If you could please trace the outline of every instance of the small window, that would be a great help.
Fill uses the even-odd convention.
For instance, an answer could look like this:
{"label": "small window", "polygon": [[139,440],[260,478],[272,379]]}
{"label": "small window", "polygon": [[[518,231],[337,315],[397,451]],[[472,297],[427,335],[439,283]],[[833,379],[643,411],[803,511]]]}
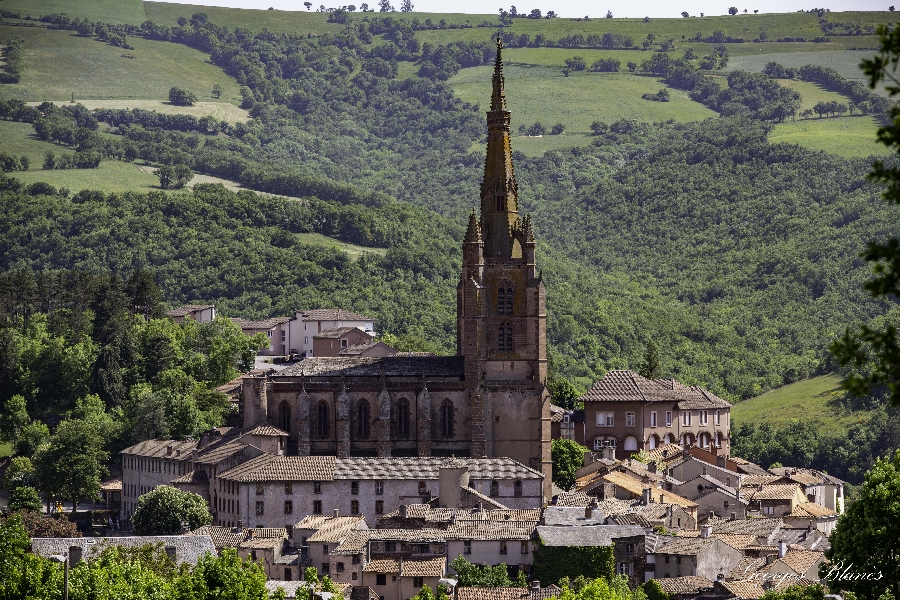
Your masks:
{"label": "small window", "polygon": [[626,415],[626,427],[634,427],[635,423],[635,413],[633,412],[627,412]]}
{"label": "small window", "polygon": [[608,427],[613,427],[614,425],[614,413],[606,413],[606,420],[605,425]]}
{"label": "small window", "polygon": [[377,574],[376,577],[376,585],[381,586],[387,585],[386,584],[386,574]]}
{"label": "small window", "polygon": [[424,495],[427,491],[427,486],[425,481],[419,481],[418,484],[418,491],[419,495]]}
{"label": "small window", "polygon": [[359,502],[358,500],[354,500],[352,501],[351,502],[351,514],[356,515],[360,514],[359,513]]}
{"label": "small window", "polygon": [[507,542],[505,541],[500,541],[500,546],[499,553],[504,555],[507,554]]}
{"label": "small window", "polygon": [[666,427],[671,427],[672,425],[672,412],[670,411],[666,411]]}
{"label": "small window", "polygon": [[497,497],[500,495],[499,490],[499,482],[496,480],[492,480],[490,484],[490,491],[489,493],[490,497]]}
{"label": "small window", "polygon": [[264,513],[264,502],[262,501],[257,501],[256,504],[256,515],[263,515]]}
{"label": "small window", "polygon": [[471,541],[467,540],[465,541],[464,542],[464,554],[469,555],[472,553],[472,548]]}
{"label": "small window", "polygon": [[729,508],[729,502],[730,501],[726,500],[724,502],[724,508],[727,509]]}
{"label": "small window", "polygon": [[358,576],[356,572],[355,571],[351,573],[351,579],[353,580],[357,580]]}
{"label": "small window", "polygon": [[285,492],[283,492],[287,495],[291,495],[293,494],[293,490],[292,483],[290,482],[285,482],[284,487],[285,485]]}
{"label": "small window", "polygon": [[359,482],[357,481],[352,481],[351,484],[351,494],[358,495],[359,493]]}
{"label": "small window", "polygon": [[628,574],[628,563],[622,562],[623,563],[619,563],[618,574],[627,576]]}
{"label": "small window", "polygon": [[286,500],[284,503],[284,514],[288,514],[289,515],[293,513],[293,502],[290,500]]}
{"label": "small window", "polygon": [[292,581],[292,571],[290,567],[286,567],[284,571],[284,575],[285,581]]}
{"label": "small window", "polygon": [[383,481],[376,481],[375,484],[375,494],[378,495],[383,495],[384,491],[384,485]]}
{"label": "small window", "polygon": [[691,424],[691,412],[689,411],[683,411],[682,414],[682,425],[685,426],[690,426]]}
{"label": "small window", "polygon": [[313,513],[316,514],[322,514],[322,501],[316,499],[313,503]]}
{"label": "small window", "polygon": [[360,563],[361,562],[360,555],[356,554],[352,555],[351,563],[355,565]]}
{"label": "small window", "polygon": [[626,549],[625,547],[626,554],[630,554],[628,555],[634,554],[634,544],[632,543],[628,543],[630,544],[626,544]]}
{"label": "small window", "polygon": [[708,421],[708,411],[706,410],[703,410],[699,411],[699,417],[700,425],[707,425]]}
{"label": "small window", "polygon": [[714,421],[716,425],[720,425],[721,423],[720,419],[721,413],[720,415],[720,410],[716,410],[714,414]]}
{"label": "small window", "polygon": [[263,495],[264,491],[263,482],[262,484],[261,482],[256,484],[256,495]]}
{"label": "small window", "polygon": [[341,347],[343,348],[347,348],[348,342],[348,340],[346,339],[341,339]]}
{"label": "small window", "polygon": [[314,494],[321,494],[321,482],[316,480],[313,484],[313,490]]}
{"label": "small window", "polygon": [[517,479],[514,483],[514,496],[519,497],[521,497],[523,493],[522,488],[522,481]]}
{"label": "small window", "polygon": [[382,500],[377,500],[375,503],[375,514],[383,514],[384,512],[384,501]]}
{"label": "small window", "polygon": [[326,544],[322,546],[322,552],[323,556],[328,556],[330,551],[330,549],[328,545]]}
{"label": "small window", "polygon": [[[670,557],[669,555],[665,555],[664,558],[664,562],[668,564],[670,561]],[[668,575],[667,576],[668,578]]]}
{"label": "small window", "polygon": [[681,564],[682,560],[681,554],[676,557],[676,562],[677,564]]}
{"label": "small window", "polygon": [[651,411],[650,416],[650,426],[653,427],[657,427],[657,412],[655,411]]}
{"label": "small window", "polygon": [[336,568],[337,572],[344,572],[345,570],[345,566],[343,562],[340,562],[336,563]]}
{"label": "small window", "polygon": [[322,563],[322,567],[321,574],[326,575],[330,574],[330,563]]}
{"label": "small window", "polygon": [[421,589],[424,585],[424,578],[421,576],[414,576],[413,579],[413,585],[415,589]]}
{"label": "small window", "polygon": [[529,546],[528,541],[522,541],[521,543],[520,554],[525,555],[529,554]]}
{"label": "small window", "polygon": [[387,541],[389,542],[385,542],[384,546],[385,548],[385,552],[396,552],[396,542],[392,541]]}

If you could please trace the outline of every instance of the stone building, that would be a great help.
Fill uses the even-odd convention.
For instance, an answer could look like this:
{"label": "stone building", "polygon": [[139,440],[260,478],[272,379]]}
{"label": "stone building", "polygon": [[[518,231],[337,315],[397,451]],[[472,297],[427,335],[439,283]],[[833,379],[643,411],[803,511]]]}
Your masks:
{"label": "stone building", "polygon": [[463,246],[463,260],[457,292],[457,355],[448,357],[418,356],[363,356],[309,357],[287,369],[244,380],[241,404],[244,429],[269,424],[288,432],[288,454],[315,455],[398,457],[410,456],[507,457],[544,473],[544,499],[551,498],[550,396],[546,387],[547,373],[545,287],[535,262],[535,240],[530,217],[519,214],[519,191],[513,166],[510,138],[510,112],[506,109],[500,46],[498,42],[490,110],[487,114],[488,139],[479,211],[471,214]]}
{"label": "stone building", "polygon": [[685,448],[695,445],[726,457],[730,451],[730,404],[699,386],[687,386],[673,379],[660,379],[650,380],[630,371],[612,369],[579,399],[585,405],[585,442],[590,449],[599,450],[606,446],[616,448],[616,458],[624,459],[641,450],[651,451],[665,444],[677,444]]}

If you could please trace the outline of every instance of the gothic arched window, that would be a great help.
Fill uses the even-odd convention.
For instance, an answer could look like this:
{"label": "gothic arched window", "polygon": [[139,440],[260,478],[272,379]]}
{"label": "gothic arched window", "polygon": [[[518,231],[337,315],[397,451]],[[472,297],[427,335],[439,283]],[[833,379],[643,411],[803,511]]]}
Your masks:
{"label": "gothic arched window", "polygon": [[316,421],[317,425],[316,430],[318,437],[323,438],[328,438],[330,429],[329,409],[327,403],[323,401],[320,401],[317,406],[316,413]]}
{"label": "gothic arched window", "polygon": [[501,285],[498,290],[497,301],[497,313],[500,315],[513,315],[513,289],[510,283],[510,286],[505,285]]}
{"label": "gothic arched window", "polygon": [[398,439],[408,439],[410,432],[410,406],[409,401],[405,398],[400,398],[394,405],[392,419],[395,437]]}
{"label": "gothic arched window", "polygon": [[357,435],[358,439],[368,439],[370,434],[370,406],[368,400],[362,399],[357,402]]}
{"label": "gothic arched window", "polygon": [[279,420],[281,428],[284,432],[290,433],[291,429],[291,413],[290,408],[287,401],[282,401],[279,406]]}
{"label": "gothic arched window", "polygon": [[445,437],[452,437],[454,434],[454,411],[452,402],[448,399],[445,399],[441,406],[440,414],[441,434]]}
{"label": "gothic arched window", "polygon": [[498,330],[498,349],[501,351],[513,351],[513,345],[512,328],[510,323],[500,323]]}

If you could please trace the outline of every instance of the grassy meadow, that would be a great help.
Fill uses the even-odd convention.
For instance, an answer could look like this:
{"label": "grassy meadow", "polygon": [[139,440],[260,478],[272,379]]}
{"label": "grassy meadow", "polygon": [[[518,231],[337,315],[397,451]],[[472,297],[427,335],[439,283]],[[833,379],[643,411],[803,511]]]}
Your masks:
{"label": "grassy meadow", "polygon": [[45,182],[59,188],[66,188],[73,192],[85,189],[97,190],[105,192],[123,193],[130,191],[142,193],[159,190],[159,178],[142,170],[137,164],[105,159],[97,169],[71,169],[46,171],[40,170],[41,163],[34,164],[29,172],[18,172],[11,174],[26,185],[39,181]]}
{"label": "grassy meadow", "polygon": [[868,418],[868,412],[864,411],[851,412],[837,404],[845,393],[840,387],[840,377],[836,375],[826,375],[790,384],[734,405],[731,411],[734,427],[749,422],[758,424],[767,423],[778,427],[795,420],[815,423],[822,431],[831,432],[839,431]]}
{"label": "grassy meadow", "polygon": [[68,100],[74,95],[76,99],[142,99],[165,100],[171,87],[178,86],[192,91],[202,100],[216,83],[222,85],[222,102],[238,102],[240,98],[238,83],[216,66],[210,63],[207,55],[182,45],[166,42],[129,38],[136,59],[122,58],[123,50],[107,44],[77,36],[73,32],[36,28],[25,28],[0,25],[0,40],[19,34],[26,39],[22,53],[22,75],[20,83],[0,86],[0,94],[5,97],[16,97],[27,101]]}
{"label": "grassy meadow", "polygon": [[[156,112],[162,114],[180,114],[193,116],[199,118],[211,116],[219,120],[230,123],[247,122],[250,118],[248,111],[228,102],[209,102],[205,101],[197,102],[192,106],[176,106],[167,101],[155,100],[116,99],[94,100],[75,98],[75,103],[81,104],[89,109],[138,109]],[[63,105],[69,103],[64,101],[55,104]]]}
{"label": "grassy meadow", "polygon": [[329,14],[306,11],[301,2],[297,2],[298,10],[294,11],[227,8],[163,2],[143,2],[146,18],[157,23],[171,26],[176,24],[179,17],[190,18],[192,14],[200,12],[207,14],[212,22],[230,28],[241,27],[257,31],[266,30],[277,33],[293,33],[298,34],[334,32],[340,31],[344,26],[336,23],[328,23],[327,19]]}
{"label": "grassy meadow", "polygon": [[769,141],[773,143],[782,142],[798,144],[813,150],[821,150],[848,158],[873,156],[886,156],[891,153],[885,146],[876,142],[877,123],[873,117],[867,116],[800,119],[795,121],[776,124],[774,130],[768,136]]}
{"label": "grassy meadow", "polygon": [[43,163],[45,153],[50,149],[60,155],[74,153],[74,150],[39,140],[34,134],[34,129],[32,124],[0,120],[0,150],[19,156],[25,155],[30,159],[31,169],[40,169]]}
{"label": "grassy meadow", "polygon": [[79,17],[86,18],[92,21],[119,24],[129,24],[138,25],[146,20],[144,9],[144,3],[140,0],[80,0],[76,2],[72,0],[3,0],[2,9],[12,12],[17,12],[24,16],[30,15],[36,17],[48,14],[66,14],[72,17]]}

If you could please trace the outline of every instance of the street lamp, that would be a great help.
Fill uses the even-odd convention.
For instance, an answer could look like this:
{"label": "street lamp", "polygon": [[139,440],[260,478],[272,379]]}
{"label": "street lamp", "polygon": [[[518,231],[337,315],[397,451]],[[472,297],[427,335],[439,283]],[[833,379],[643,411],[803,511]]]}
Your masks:
{"label": "street lamp", "polygon": [[63,600],[68,600],[68,586],[69,556],[68,552],[62,555],[50,555],[49,558],[56,562],[62,563],[64,566],[64,585]]}

